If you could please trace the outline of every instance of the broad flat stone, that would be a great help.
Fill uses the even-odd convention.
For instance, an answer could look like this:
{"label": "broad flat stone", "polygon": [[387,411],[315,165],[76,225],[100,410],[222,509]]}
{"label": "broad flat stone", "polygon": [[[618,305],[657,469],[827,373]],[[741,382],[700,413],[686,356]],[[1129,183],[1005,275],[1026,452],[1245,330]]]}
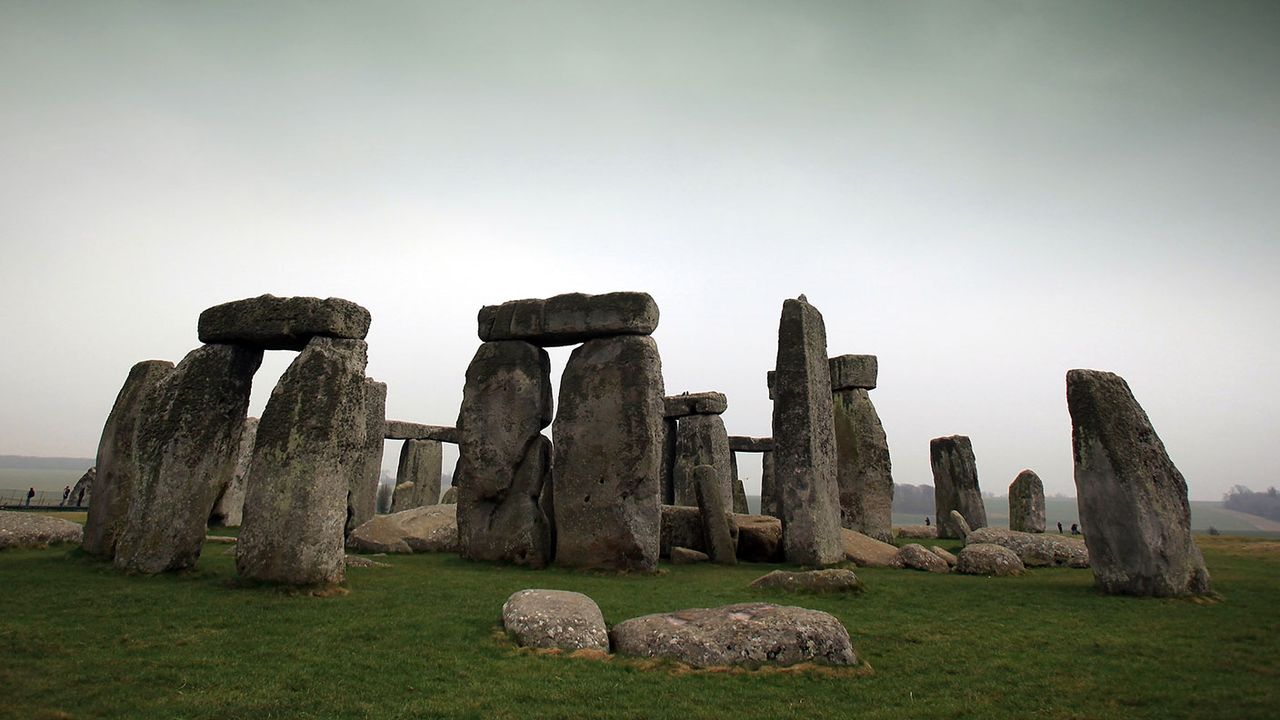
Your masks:
{"label": "broad flat stone", "polygon": [[658,306],[649,294],[640,292],[616,292],[601,295],[567,294],[544,299],[531,299],[511,301],[499,305],[482,307],[478,315],[478,333],[481,341],[521,340],[545,347],[571,345],[594,339],[623,335],[649,336],[656,330],[659,318]]}
{"label": "broad flat stone", "polygon": [[93,499],[84,528],[82,548],[88,554],[106,560],[113,559],[117,541],[139,492],[139,469],[137,465],[135,441],[142,406],[145,400],[174,369],[173,363],[153,360],[138,363],[132,367],[105,423],[98,448],[95,475],[90,493]]}
{"label": "broad flat stone", "polygon": [[727,506],[732,508],[732,458],[723,421],[719,415],[692,415],[681,418],[677,424],[673,483],[674,505],[697,505],[696,492],[693,471],[698,465],[709,465],[715,469],[720,492]]}
{"label": "broad flat stone", "polygon": [[545,350],[529,343],[518,341],[483,342],[467,369],[458,424],[460,436],[458,470],[454,480],[458,489],[458,520],[462,556],[469,559],[508,562],[539,568],[546,565],[552,556],[551,528],[539,500],[545,486],[551,482],[551,441],[540,433],[550,422],[553,413],[549,357]]}
{"label": "broad flat stone", "polygon": [[754,589],[770,589],[798,593],[823,594],[861,594],[864,590],[863,584],[853,571],[846,569],[823,569],[798,572],[775,570],[753,581],[749,586]]}
{"label": "broad flat stone", "polygon": [[212,510],[208,523],[209,527],[237,527],[241,525],[248,469],[252,458],[259,418],[247,417],[241,435],[234,473],[220,494]]}
{"label": "broad flat stone", "polygon": [[746,562],[773,563],[783,562],[782,526],[779,518],[761,515],[739,514],[732,515],[733,528],[736,533],[737,559]]}
{"label": "broad flat stone", "polygon": [[774,456],[778,485],[780,489],[785,551],[788,563],[825,566],[843,559],[840,537],[840,505],[837,481],[836,450],[833,428],[832,395],[826,346],[826,333],[822,315],[802,297],[784,302],[780,323],[774,394],[773,418]]}
{"label": "broad flat stone", "polygon": [[353,530],[373,518],[376,514],[378,489],[384,452],[386,384],[366,377],[364,381],[366,422],[364,446],[349,484],[347,503],[347,518],[344,524],[344,536],[348,536]]}
{"label": "broad flat stone", "polygon": [[890,455],[885,432],[866,389],[843,389],[833,392],[833,420],[837,451],[837,474],[839,488],[842,526],[887,542],[892,539],[892,502],[894,490]]}
{"label": "broad flat stone", "polygon": [[852,389],[858,389],[871,390],[876,388],[878,369],[878,361],[876,355],[859,355],[847,354],[828,359],[833,391]]}
{"label": "broad flat stone", "polygon": [[1201,554],[1192,537],[1186,483],[1124,379],[1112,373],[1092,370],[1070,370],[1067,374],[1067,402],[1073,425],[1074,468],[1080,518],[1096,583],[1104,593],[1162,597],[1209,594],[1210,577]]}
{"label": "broad flat stone", "polygon": [[355,529],[347,539],[347,547],[363,552],[376,553],[397,553],[458,552],[459,547],[456,517],[456,504],[440,504],[414,508],[401,512],[377,516]]}
{"label": "broad flat stone", "polygon": [[1017,576],[1025,573],[1025,566],[1017,554],[1011,550],[999,545],[983,543],[968,544],[958,553],[955,568],[958,573],[962,574],[992,576]]}
{"label": "broad flat stone", "polygon": [[246,492],[244,515],[235,557],[239,575],[255,580],[295,585],[341,583],[345,578],[344,532],[347,513],[347,495],[352,476],[362,469],[367,425],[365,374],[367,351],[364,341],[315,337],[295,359],[278,381],[261,417]]}
{"label": "broad flat stone", "polygon": [[764,453],[771,452],[774,448],[774,442],[772,437],[728,436],[729,443],[731,451],[738,452]]}
{"label": "broad flat stone", "polygon": [[732,536],[729,516],[731,509],[725,502],[721,491],[719,475],[714,467],[706,465],[698,465],[693,472],[698,504],[702,514],[704,537],[704,545],[710,558],[718,564],[736,564],[736,545]]}
{"label": "broad flat stone", "polygon": [[896,562],[900,567],[937,573],[946,573],[950,571],[950,567],[945,560],[922,545],[913,543],[905,545],[898,550]]}
{"label": "broad flat stone", "polygon": [[710,562],[710,558],[706,553],[683,547],[678,546],[671,548],[669,555],[672,565],[696,564],[706,562]]}
{"label": "broad flat stone", "polygon": [[46,516],[24,511],[0,511],[0,550],[23,548],[43,548],[52,544],[67,543],[81,543],[83,539],[84,527],[77,523],[63,519]]}
{"label": "broad flat stone", "polygon": [[198,332],[201,342],[246,345],[268,350],[302,350],[313,337],[324,337],[351,339],[365,339],[371,323],[370,312],[357,304],[340,298],[280,297],[268,295],[229,302],[206,309],[199,316]]}
{"label": "broad flat stone", "polygon": [[679,418],[692,415],[707,414],[717,415],[722,414],[727,410],[727,398],[723,393],[715,392],[702,392],[698,393],[684,393],[680,395],[664,397],[664,415],[669,418]]}
{"label": "broad flat stone", "polygon": [[437,504],[439,500],[443,463],[443,457],[441,443],[430,440],[405,440],[401,449],[396,476],[397,492],[403,483],[413,483],[412,491],[403,505],[397,497],[395,507],[397,511],[421,506]]}
{"label": "broad flat stone", "polygon": [[935,494],[935,516],[937,520],[937,538],[959,538],[964,536],[950,515],[951,510],[959,511],[972,529],[987,526],[987,518],[979,487],[975,458],[970,440],[967,436],[956,435],[932,439],[930,443],[930,452]]}
{"label": "broad flat stone", "polygon": [[1009,513],[1009,525],[1011,530],[1032,533],[1043,533],[1045,529],[1045,501],[1042,481],[1031,469],[1023,469],[1011,484],[1008,491]]}
{"label": "broad flat stone", "polygon": [[191,352],[146,395],[139,413],[134,451],[138,474],[137,492],[124,527],[119,536],[114,559],[115,566],[130,573],[150,574],[193,567],[199,558],[207,528],[207,522],[218,493],[234,473],[254,373],[261,363],[262,350],[230,345],[206,345]]}
{"label": "broad flat stone", "polygon": [[603,616],[597,604],[589,597],[580,593],[560,590],[528,589],[511,594],[501,610],[505,630],[513,636],[520,647],[551,648],[572,651],[582,649],[595,649],[607,652],[609,648],[609,639]]}
{"label": "broad flat stone", "polygon": [[1008,548],[1016,553],[1026,567],[1051,566],[1062,566],[1078,568],[1086,568],[1090,566],[1087,547],[1082,539],[1045,533],[1029,533],[993,527],[985,527],[971,532],[965,539],[966,544],[996,544]]}
{"label": "broad flat stone", "polygon": [[842,543],[845,559],[849,560],[861,567],[892,567],[896,565],[899,549],[891,544],[849,529],[842,529],[841,533]]}
{"label": "broad flat stone", "polygon": [[657,567],[660,522],[659,489],[663,434],[663,386],[661,364],[656,343],[649,337],[623,336],[590,341],[572,351],[560,383],[559,409],[553,425],[554,448],[556,548],[555,561],[564,566],[653,571]]}
{"label": "broad flat stone", "polygon": [[385,420],[384,438],[390,440],[431,440],[444,443],[459,444],[459,434],[456,427],[431,425],[395,420]]}

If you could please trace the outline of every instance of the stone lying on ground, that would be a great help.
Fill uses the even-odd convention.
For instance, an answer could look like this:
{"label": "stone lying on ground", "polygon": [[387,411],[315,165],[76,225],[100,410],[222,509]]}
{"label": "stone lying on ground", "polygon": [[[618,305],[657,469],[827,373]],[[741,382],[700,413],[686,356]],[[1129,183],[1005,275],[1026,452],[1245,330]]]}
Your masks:
{"label": "stone lying on ground", "polygon": [[206,309],[199,315],[198,332],[201,342],[243,345],[269,350],[302,350],[313,337],[322,337],[361,340],[367,336],[371,321],[369,311],[354,302],[338,298],[278,297],[268,294],[257,297],[229,302]]}
{"label": "stone lying on ground", "polygon": [[456,485],[447,488],[441,497],[440,504],[456,504],[458,492]]}
{"label": "stone lying on ground", "polygon": [[0,550],[12,548],[39,548],[58,543],[81,543],[83,536],[83,526],[77,523],[61,519],[26,512],[0,511]]}
{"label": "stone lying on ground", "polygon": [[456,505],[441,505],[422,506],[393,514],[377,516],[354,530],[347,539],[347,547],[356,551],[373,553],[458,552],[458,538],[456,520]]}
{"label": "stone lying on ground", "polygon": [[856,664],[859,660],[850,644],[848,632],[835,617],[823,612],[801,608],[763,603],[745,603],[707,609],[688,609],[670,613],[647,615],[616,624],[611,633],[615,652],[621,655],[670,659],[696,667],[782,665],[810,662],[844,666]]}
{"label": "stone lying on ground", "polygon": [[769,516],[745,514],[733,514],[732,519],[737,535],[737,556],[739,560],[746,562],[773,563],[784,562],[781,519]]}
{"label": "stone lying on ground", "polygon": [[899,549],[893,545],[849,529],[842,529],[841,536],[845,558],[862,567],[896,567]]}
{"label": "stone lying on ground", "polygon": [[909,525],[894,528],[893,531],[894,536],[899,538],[920,539],[933,539],[938,537],[936,526],[918,525]]}
{"label": "stone lying on ground", "polygon": [[581,593],[560,590],[526,589],[512,594],[503,606],[502,613],[504,627],[521,647],[552,648],[566,650],[595,649],[607,652],[609,648],[609,635],[600,609],[592,599]]}
{"label": "stone lying on ground", "polygon": [[970,439],[966,436],[955,435],[931,439],[930,444],[930,457],[935,491],[935,517],[937,521],[939,538],[963,538],[950,513],[954,510],[961,514],[971,529],[988,525],[979,485],[975,458]]}
{"label": "stone lying on ground", "polygon": [[238,542],[238,538],[231,536],[206,535],[204,542],[207,544],[235,544]]}
{"label": "stone lying on ground", "polygon": [[775,589],[791,592],[822,594],[846,593],[850,594],[864,592],[863,584],[853,571],[846,569],[824,569],[798,572],[775,570],[753,581],[749,587],[759,589]]}
{"label": "stone lying on ground", "polygon": [[1067,402],[1073,426],[1074,471],[1080,516],[1096,583],[1105,593],[1162,596],[1202,595],[1210,593],[1210,578],[1201,553],[1192,538],[1186,480],[1170,459],[1148,417],[1121,376],[1092,370],[1070,370],[1067,374]]}
{"label": "stone lying on ground", "polygon": [[701,563],[710,561],[712,559],[705,553],[691,549],[677,546],[671,548],[670,557],[671,563],[676,565]]}
{"label": "stone lying on ground", "polygon": [[859,389],[870,390],[876,388],[878,369],[878,360],[876,355],[860,355],[846,354],[829,359],[829,367],[833,392],[848,389]]}
{"label": "stone lying on ground", "polygon": [[936,545],[930,547],[929,550],[943,559],[949,566],[954,568],[957,563],[957,557],[946,549]]}
{"label": "stone lying on ground", "polygon": [[1013,551],[1027,567],[1053,566],[1064,566],[1076,568],[1086,568],[1090,566],[1088,550],[1084,540],[1050,534],[1017,532],[1001,528],[985,527],[971,532],[966,538],[966,544],[994,544],[1003,546]]}
{"label": "stone lying on ground", "polygon": [[449,426],[428,425],[396,420],[385,420],[384,438],[388,440],[432,440],[445,443],[458,444],[459,440],[458,428]]}
{"label": "stone lying on ground", "polygon": [[657,304],[649,294],[641,292],[616,292],[599,295],[590,295],[577,293],[560,295],[545,299],[530,299],[510,301],[499,305],[481,307],[478,316],[478,334],[481,341],[522,340],[544,347],[570,345],[598,338],[622,335],[651,335],[658,325],[659,313]]}
{"label": "stone lying on ground", "polygon": [[774,448],[774,442],[772,437],[729,436],[728,438],[731,451],[738,452],[744,452],[761,453],[772,452]]}
{"label": "stone lying on ground", "polygon": [[897,557],[897,562],[901,567],[938,573],[946,573],[951,569],[945,560],[921,545],[915,543],[906,545],[899,549]]}
{"label": "stone lying on ground", "polygon": [[391,567],[391,564],[375,561],[365,557],[350,555],[345,555],[345,564],[347,568],[372,568]]}
{"label": "stone lying on ground", "polygon": [[727,409],[727,398],[722,392],[685,393],[678,395],[664,397],[664,417],[675,418],[701,414],[723,414]]}
{"label": "stone lying on ground", "polygon": [[1029,469],[1023,469],[1008,488],[1009,516],[1009,529],[1017,531],[1042,534],[1045,530],[1045,501],[1042,481],[1035,472]]}
{"label": "stone lying on ground", "polygon": [[1011,576],[1023,574],[1026,568],[1018,556],[1011,550],[1002,546],[988,543],[967,544],[957,555],[956,571],[961,574],[995,576]]}
{"label": "stone lying on ground", "polygon": [[951,523],[956,532],[959,539],[965,539],[973,532],[966,518],[957,510],[951,510],[949,514]]}

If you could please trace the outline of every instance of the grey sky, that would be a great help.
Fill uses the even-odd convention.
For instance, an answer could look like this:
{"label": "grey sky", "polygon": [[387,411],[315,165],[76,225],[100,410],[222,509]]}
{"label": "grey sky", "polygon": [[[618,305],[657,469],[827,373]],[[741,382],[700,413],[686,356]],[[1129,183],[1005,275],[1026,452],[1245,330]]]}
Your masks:
{"label": "grey sky", "polygon": [[[830,352],[879,354],[881,387],[872,393],[888,433],[897,483],[929,483],[928,438],[960,432],[972,436],[984,489],[1002,492],[1022,466],[1037,469],[1050,492],[1074,493],[1063,374],[1072,366],[1114,370],[1127,378],[1198,499],[1215,499],[1232,484],[1276,485],[1269,449],[1280,430],[1277,313],[1280,309],[1280,4],[1271,2],[781,3],[59,3],[0,2],[0,317],[7,345],[0,357],[0,453],[89,456],[128,367],[145,358],[179,359],[196,346],[195,319],[203,307],[264,292],[349,297],[372,310],[369,374],[389,384],[388,415],[432,424],[454,422],[480,305],[571,291],[648,290],[663,309],[658,334],[668,393],[715,389],[728,393],[730,433],[768,435],[771,415],[763,378],[774,362],[781,300],[804,293],[826,316]],[[252,412],[258,413],[290,354],[272,352],[259,375]],[[568,351],[552,353],[557,374]]]}

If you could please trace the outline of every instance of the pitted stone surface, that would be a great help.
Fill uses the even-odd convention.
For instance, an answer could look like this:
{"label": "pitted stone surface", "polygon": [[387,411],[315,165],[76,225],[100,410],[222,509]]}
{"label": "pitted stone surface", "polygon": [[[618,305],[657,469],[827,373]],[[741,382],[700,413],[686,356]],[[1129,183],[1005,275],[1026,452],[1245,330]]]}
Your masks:
{"label": "pitted stone surface", "polygon": [[791,592],[819,594],[856,594],[864,591],[863,584],[853,571],[846,569],[824,569],[796,572],[780,570],[773,571],[757,579],[750,584],[751,589],[775,589]]}
{"label": "pitted stone surface", "polygon": [[[660,556],[669,557],[674,547],[681,547],[701,551],[707,551],[702,512],[699,507],[662,505],[660,509]],[[739,543],[739,528],[737,523],[730,521],[731,541],[736,547]]]}
{"label": "pitted stone surface", "polygon": [[348,535],[356,528],[373,518],[376,513],[378,488],[380,482],[382,461],[384,452],[386,384],[366,377],[364,381],[366,422],[364,446],[349,484],[347,503],[347,518],[344,524],[344,536]]}
{"label": "pitted stone surface", "polygon": [[29,512],[0,511],[0,550],[12,548],[39,548],[58,543],[80,543],[83,538],[83,528],[80,524],[63,519],[34,514]]}
{"label": "pitted stone surface", "polygon": [[560,590],[528,589],[513,593],[503,606],[502,613],[505,630],[513,635],[517,644],[523,647],[553,648],[571,651],[587,648],[609,651],[609,639],[602,613],[596,603],[585,594]]}
{"label": "pitted stone surface", "polygon": [[672,548],[669,554],[672,565],[695,564],[705,562],[710,562],[710,557],[705,553],[695,550],[677,546]]}
{"label": "pitted stone surface", "polygon": [[857,664],[859,660],[850,643],[848,633],[839,620],[827,613],[803,608],[762,603],[745,603],[707,609],[691,609],[630,619],[616,625],[611,632],[615,651],[620,655],[667,658],[696,667],[783,665],[810,662],[842,666]]}
{"label": "pitted stone surface", "polygon": [[906,545],[899,549],[897,556],[897,564],[905,568],[938,573],[944,573],[949,572],[949,565],[944,559],[927,549],[922,545],[913,543]]}
{"label": "pitted stone surface", "polygon": [[970,532],[966,538],[966,544],[995,544],[1003,546],[1015,552],[1027,567],[1050,566],[1064,566],[1076,568],[1089,568],[1089,555],[1085,542],[1081,539],[1050,534],[1017,532],[1002,528],[986,527]]}
{"label": "pitted stone surface", "polygon": [[773,451],[774,447],[773,437],[728,436],[730,449],[735,452],[767,453]]}
{"label": "pitted stone surface", "polygon": [[1162,596],[1200,595],[1210,593],[1210,578],[1202,556],[1191,535],[1187,485],[1124,379],[1112,373],[1092,370],[1072,370],[1067,373],[1067,402],[1073,425],[1073,455],[1080,516],[1096,583],[1105,593]]}
{"label": "pitted stone surface", "polygon": [[844,389],[833,392],[833,423],[837,452],[837,472],[842,526],[884,541],[892,539],[892,502],[894,490],[890,455],[885,430],[866,389]]}
{"label": "pitted stone surface", "polygon": [[458,428],[447,426],[430,425],[396,420],[385,421],[384,438],[390,440],[431,440],[445,443],[458,444],[459,440]]}
{"label": "pitted stone surface", "polygon": [[71,489],[66,501],[67,507],[86,507],[91,505],[92,491],[92,486],[96,476],[96,467],[91,467],[86,471]]}
{"label": "pitted stone surface", "polygon": [[939,546],[930,546],[930,551],[942,558],[950,567],[954,568],[957,564],[957,560],[956,556],[947,550]]}
{"label": "pitted stone surface", "polygon": [[719,564],[736,564],[736,544],[731,532],[730,514],[731,508],[725,503],[720,486],[720,479],[715,469],[707,465],[700,465],[694,469],[693,475],[697,494],[697,500],[702,516],[705,549],[713,561]]}
{"label": "pitted stone surface", "polygon": [[975,459],[970,438],[958,435],[930,440],[930,455],[934,481],[935,501],[935,516],[937,520],[937,538],[959,538],[964,537],[950,515],[951,511],[958,511],[972,529],[987,526],[987,518],[979,486]]}
{"label": "pitted stone surface", "polygon": [[781,519],[764,515],[734,514],[732,518],[737,537],[736,544],[738,558],[745,562],[774,563],[784,562]]}
{"label": "pitted stone surface", "polygon": [[268,350],[302,350],[313,337],[326,337],[361,340],[367,336],[371,321],[369,311],[353,302],[339,298],[279,297],[268,295],[229,302],[206,309],[199,317],[198,331],[201,342],[246,345]]}
{"label": "pitted stone surface", "polygon": [[396,480],[397,484],[397,495],[400,495],[400,486],[407,483],[413,484],[406,495],[393,497],[394,509],[398,511],[420,506],[437,504],[439,500],[443,459],[442,448],[439,442],[431,440],[411,440],[404,440],[399,458]]}
{"label": "pitted stone surface", "polygon": [[878,369],[878,360],[876,355],[854,355],[846,354],[829,359],[829,364],[833,391],[849,389],[861,389],[868,390],[876,388]]}
{"label": "pitted stone surface", "polygon": [[1020,575],[1025,572],[1025,567],[1018,555],[1011,550],[999,545],[983,543],[966,545],[957,555],[956,571],[961,574],[995,576],[1011,576]]}
{"label": "pitted stone surface", "polygon": [[248,417],[245,421],[241,436],[234,473],[216,501],[208,521],[209,527],[237,527],[241,525],[247,475],[252,456],[257,430],[258,418]]}
{"label": "pitted stone surface", "polygon": [[419,507],[396,513],[377,516],[355,529],[347,539],[347,546],[358,551],[374,553],[381,552],[393,553],[458,552],[459,546],[456,519],[456,504],[440,504],[431,506]]}
{"label": "pitted stone surface", "polygon": [[901,538],[918,539],[932,539],[938,537],[936,526],[918,525],[907,525],[894,528],[895,537]]}
{"label": "pitted stone surface", "polygon": [[717,415],[693,415],[680,418],[677,425],[674,467],[672,478],[674,505],[697,505],[696,489],[693,474],[694,469],[700,465],[708,465],[715,469],[717,487],[727,507],[732,507],[732,463],[733,457],[728,445],[727,435],[722,418]]}
{"label": "pitted stone surface", "polygon": [[1009,510],[1009,525],[1011,530],[1032,533],[1044,533],[1046,523],[1043,483],[1036,473],[1029,469],[1023,469],[1010,486],[1008,494]]}
{"label": "pitted stone surface", "polygon": [[498,305],[482,307],[478,315],[478,335],[482,341],[522,340],[544,347],[571,345],[594,339],[623,335],[651,336],[658,324],[659,313],[657,304],[649,294],[641,292],[617,292],[600,295],[566,294],[544,299],[515,300]]}
{"label": "pitted stone surface", "polygon": [[782,505],[781,490],[778,485],[776,473],[776,465],[773,452],[764,452],[761,459],[761,514],[779,518],[782,517]]}
{"label": "pitted stone surface", "polygon": [[694,415],[705,414],[719,415],[724,413],[727,409],[727,398],[723,393],[715,392],[701,392],[699,393],[684,393],[680,395],[664,397],[664,416],[670,418],[677,418]]}
{"label": "pitted stone surface", "polygon": [[893,567],[897,565],[898,547],[849,529],[842,529],[842,543],[845,559],[849,560],[861,567]]}

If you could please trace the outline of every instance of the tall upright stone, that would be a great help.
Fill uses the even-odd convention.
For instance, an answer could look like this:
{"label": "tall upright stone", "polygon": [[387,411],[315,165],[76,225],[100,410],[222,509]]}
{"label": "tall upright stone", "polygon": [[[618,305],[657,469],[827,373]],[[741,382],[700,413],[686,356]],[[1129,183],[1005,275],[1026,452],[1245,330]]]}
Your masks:
{"label": "tall upright stone", "polygon": [[404,441],[399,458],[396,481],[398,488],[405,483],[412,483],[411,495],[404,498],[400,497],[401,493],[397,490],[395,501],[396,512],[423,506],[437,504],[439,500],[443,463],[443,449],[440,442],[432,440],[409,439]]}
{"label": "tall upright stone", "polygon": [[732,509],[734,513],[743,514],[749,514],[749,509],[743,480],[740,478],[737,464],[736,453],[730,451],[730,464],[732,491]]}
{"label": "tall upright stone", "polygon": [[385,442],[385,409],[387,385],[367,377],[364,379],[366,420],[365,435],[365,444],[357,466],[350,480],[347,499],[347,516],[344,526],[344,537],[349,536],[352,531],[375,516],[377,509],[377,499]]}
{"label": "tall upright stone", "polygon": [[674,479],[677,448],[678,426],[677,419],[673,417],[665,417],[663,424],[663,439],[662,458],[660,470],[660,498],[661,504],[671,505],[675,503],[675,486]]}
{"label": "tall upright stone", "polygon": [[1108,372],[1080,369],[1067,371],[1067,400],[1073,426],[1073,453],[1079,512],[1096,585],[1105,593],[1164,597],[1209,594],[1211,579],[1190,531],[1190,514],[1186,481],[1167,454],[1148,417],[1122,377]]}
{"label": "tall upright stone", "polygon": [[231,345],[206,345],[191,352],[146,395],[140,411],[134,450],[138,473],[137,494],[117,543],[114,564],[124,571],[149,574],[192,567],[199,558],[207,528],[208,519],[219,492],[234,473],[254,373],[261,364],[262,350]]}
{"label": "tall upright stone", "polygon": [[675,457],[672,478],[674,505],[697,506],[697,487],[693,471],[699,465],[709,465],[715,470],[725,506],[732,507],[733,480],[728,436],[721,414],[728,408],[724,394],[712,392],[664,397],[665,418],[677,418]]}
{"label": "tall upright stone", "polygon": [[97,452],[96,471],[89,494],[93,499],[89,509],[83,535],[82,548],[89,555],[108,560],[114,557],[117,540],[137,496],[139,479],[135,442],[137,427],[144,401],[175,368],[172,362],[151,360],[138,363],[132,367],[117,397],[104,426]]}
{"label": "tall upright stone", "polygon": [[930,453],[935,495],[935,515],[937,522],[937,537],[942,538],[963,538],[962,532],[950,515],[952,510],[958,511],[973,530],[987,526],[987,519],[978,481],[975,458],[970,439],[966,436],[956,435],[937,438],[930,441]]}
{"label": "tall upright stone", "polygon": [[843,355],[829,359],[833,383],[833,418],[836,443],[842,526],[886,542],[892,539],[891,525],[893,489],[891,461],[885,432],[868,392],[877,385],[877,359],[871,355]]}
{"label": "tall upright stone", "polygon": [[458,490],[457,516],[461,555],[467,559],[509,562],[539,568],[549,563],[553,551],[550,524],[539,499],[551,480],[551,444],[541,431],[550,424],[553,412],[549,357],[545,350],[527,342],[510,340],[483,342],[467,369],[463,397],[457,423],[460,438],[458,470],[454,479]]}
{"label": "tall upright stone", "polygon": [[811,565],[833,564],[843,559],[840,530],[840,507],[837,480],[830,371],[827,357],[825,325],[821,313],[802,295],[797,300],[785,300],[780,321],[778,351],[774,383],[773,432],[777,482],[781,491],[784,552],[788,562]]}
{"label": "tall upright stone", "polygon": [[709,465],[700,465],[693,469],[693,479],[702,521],[704,546],[712,561],[721,564],[736,564],[736,547],[731,529],[730,513],[731,509],[725,502],[720,489],[720,480],[718,471]]}
{"label": "tall upright stone", "polygon": [[209,527],[238,527],[241,523],[248,469],[251,462],[258,422],[257,418],[247,417],[241,436],[235,470],[230,480],[220,494],[209,517]]}
{"label": "tall upright stone", "polygon": [[558,410],[553,426],[555,479],[556,563],[567,566],[649,571],[657,569],[660,524],[659,491],[664,409],[661,363],[656,342],[648,336],[622,336],[588,341],[573,351],[562,375]]}
{"label": "tall upright stone", "polygon": [[246,494],[244,516],[236,551],[237,573],[249,579],[297,585],[338,583],[345,579],[344,531],[347,514],[347,496],[351,479],[361,466],[367,425],[365,372],[367,349],[365,341],[316,337],[310,340],[276,384],[260,421]]}
{"label": "tall upright stone", "polygon": [[760,514],[780,518],[782,514],[781,490],[778,485],[776,473],[776,467],[773,451],[763,452],[761,459],[761,503]]}
{"label": "tall upright stone", "polygon": [[1046,524],[1045,513],[1045,501],[1043,483],[1036,473],[1029,469],[1023,469],[1009,487],[1008,493],[1010,530],[1032,533],[1044,533]]}

